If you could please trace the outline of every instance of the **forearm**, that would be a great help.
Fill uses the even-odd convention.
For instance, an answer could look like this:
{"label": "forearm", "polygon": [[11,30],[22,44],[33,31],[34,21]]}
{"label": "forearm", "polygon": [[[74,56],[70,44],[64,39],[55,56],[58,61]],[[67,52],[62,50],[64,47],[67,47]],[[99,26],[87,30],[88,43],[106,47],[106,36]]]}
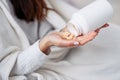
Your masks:
{"label": "forearm", "polygon": [[14,68],[13,69],[12,74],[27,74],[36,70],[39,68],[40,68],[41,64],[42,66],[43,64],[47,58],[46,54],[43,53],[39,48],[39,42],[37,41],[36,43],[31,46],[26,50],[24,51],[19,54]]}
{"label": "forearm", "polygon": [[45,37],[45,38],[40,41],[39,44],[39,49],[44,53],[47,55],[49,55],[50,51],[51,44],[49,43],[48,38]]}

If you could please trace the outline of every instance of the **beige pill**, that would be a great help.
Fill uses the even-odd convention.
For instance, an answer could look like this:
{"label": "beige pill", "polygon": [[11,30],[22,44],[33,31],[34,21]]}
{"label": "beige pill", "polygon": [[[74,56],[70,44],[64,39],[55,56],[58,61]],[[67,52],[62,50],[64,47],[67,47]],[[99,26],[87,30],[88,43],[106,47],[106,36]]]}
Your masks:
{"label": "beige pill", "polygon": [[65,39],[70,40],[74,38],[74,35],[69,32],[63,32],[62,38],[63,37]]}

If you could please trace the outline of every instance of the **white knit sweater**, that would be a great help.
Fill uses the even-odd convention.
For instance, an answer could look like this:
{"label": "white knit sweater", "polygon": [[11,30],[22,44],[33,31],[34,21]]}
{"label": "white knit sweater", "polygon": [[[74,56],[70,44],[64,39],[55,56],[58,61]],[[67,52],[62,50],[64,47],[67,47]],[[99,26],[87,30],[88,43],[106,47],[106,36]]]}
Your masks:
{"label": "white knit sweater", "polygon": [[[49,32],[54,29],[55,30],[60,30],[63,26],[64,28],[65,23],[66,23],[64,19],[55,12],[53,11],[49,11],[48,15],[46,19],[46,22],[41,22],[41,26],[39,26],[38,27],[38,22],[36,21],[29,23],[29,24],[24,21],[22,21],[16,18],[16,17],[14,14],[12,9],[13,9],[9,1],[10,0],[1,0],[0,3],[0,15],[1,19],[0,24],[1,22],[0,35],[0,49],[3,51],[0,51],[0,62],[1,60],[0,68],[0,76],[2,79],[3,80],[7,80],[9,79],[9,75],[22,75],[30,73],[38,69],[45,61],[47,57],[43,52],[42,53],[38,47],[38,44],[39,40],[37,41],[38,38],[42,38],[43,36]],[[69,49],[59,48],[58,49],[57,47],[52,49],[51,55],[49,55],[49,59],[57,61],[60,60],[65,56]],[[46,0],[48,7],[52,8],[52,7],[48,1]],[[39,27],[39,36],[36,35],[38,35],[36,32],[38,28]],[[30,46],[30,44],[31,42],[31,44],[34,43],[34,44]],[[7,67],[9,64],[9,68]],[[68,7],[70,7],[69,4]],[[58,21],[58,23],[55,22]],[[57,53],[54,52],[58,51],[57,52]],[[43,28],[46,27],[48,28]],[[1,37],[4,36],[3,38]],[[29,40],[28,42],[28,38]],[[6,36],[7,35],[9,36]],[[38,42],[35,42],[36,41]]]}
{"label": "white knit sweater", "polygon": [[[120,29],[119,27],[115,25],[111,25],[111,27],[101,32],[100,36],[94,40],[94,41],[83,47],[74,49],[70,51],[69,56],[67,56],[64,60],[64,56],[68,53],[69,49],[55,47],[51,48],[51,52],[49,56],[43,55],[45,54],[41,52],[38,47],[38,41],[36,42],[36,33],[34,32],[33,31],[34,34],[28,32],[27,30],[28,26],[33,27],[31,26],[36,26],[35,30],[37,29],[37,25],[38,25],[37,21],[33,22],[34,23],[27,24],[23,21],[18,21],[20,20],[16,19],[12,12],[10,5],[8,7],[6,0],[1,0],[0,3],[0,80],[120,80],[120,57],[119,59],[120,53],[120,44],[120,37],[119,35]],[[64,27],[65,23],[69,20],[72,14],[78,10],[74,8],[66,3],[62,0],[46,0],[48,6],[55,9],[56,11],[57,12],[51,11],[50,10],[46,19],[46,22],[41,22],[39,37],[41,38],[54,28],[54,30],[59,30]],[[35,35],[35,36],[30,36],[27,34],[34,35]],[[30,42],[31,44],[33,43],[34,44],[30,46]],[[44,26],[48,26],[45,29]]]}

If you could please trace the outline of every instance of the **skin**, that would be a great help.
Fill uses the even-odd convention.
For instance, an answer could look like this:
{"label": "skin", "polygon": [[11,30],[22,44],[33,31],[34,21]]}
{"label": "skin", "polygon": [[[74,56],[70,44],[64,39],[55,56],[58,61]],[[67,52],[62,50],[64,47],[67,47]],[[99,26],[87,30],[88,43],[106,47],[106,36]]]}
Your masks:
{"label": "skin", "polygon": [[99,31],[103,28],[105,28],[109,26],[110,25],[106,24],[104,25],[103,26],[99,28],[84,35],[82,35],[72,38],[74,39],[69,40],[62,38],[62,34],[64,33],[60,32],[53,32],[47,35],[40,41],[39,46],[40,50],[47,55],[50,53],[47,53],[51,46],[55,46],[62,47],[71,48],[85,45],[87,43],[92,40],[98,35]]}

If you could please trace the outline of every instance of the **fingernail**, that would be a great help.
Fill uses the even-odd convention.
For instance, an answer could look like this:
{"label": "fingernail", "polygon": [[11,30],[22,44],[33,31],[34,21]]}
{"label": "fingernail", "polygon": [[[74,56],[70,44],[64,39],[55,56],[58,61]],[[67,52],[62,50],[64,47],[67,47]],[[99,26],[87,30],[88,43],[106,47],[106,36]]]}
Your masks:
{"label": "fingernail", "polygon": [[94,31],[98,33],[100,30],[101,29],[97,29]]}
{"label": "fingernail", "polygon": [[110,25],[109,24],[105,24],[106,27]]}
{"label": "fingernail", "polygon": [[102,26],[104,27],[102,28],[107,27],[109,26],[109,24],[106,24]]}
{"label": "fingernail", "polygon": [[77,46],[79,45],[79,42],[74,42],[74,45]]}

